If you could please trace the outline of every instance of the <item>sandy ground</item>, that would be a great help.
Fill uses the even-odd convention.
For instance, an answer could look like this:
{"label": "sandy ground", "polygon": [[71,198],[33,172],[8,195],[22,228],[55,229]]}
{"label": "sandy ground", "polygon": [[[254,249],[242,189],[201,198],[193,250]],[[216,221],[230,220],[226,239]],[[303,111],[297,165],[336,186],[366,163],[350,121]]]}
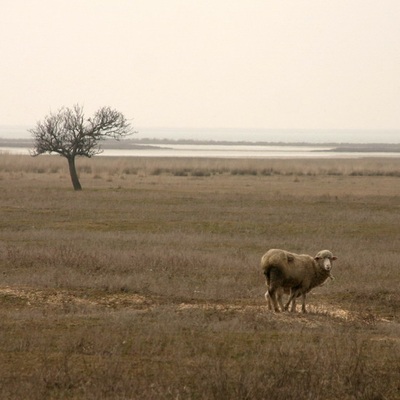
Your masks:
{"label": "sandy ground", "polygon": [[[26,287],[0,287],[0,296],[9,297],[10,300],[19,301],[21,305],[29,307],[62,307],[66,305],[71,305],[87,307],[96,307],[114,309],[130,308],[145,311],[149,311],[161,306],[167,306],[172,308],[179,312],[183,312],[190,311],[194,309],[211,310],[222,313],[230,312],[239,314],[249,312],[256,312],[272,314],[277,318],[285,319],[293,317],[293,313],[288,312],[276,314],[269,311],[266,304],[245,304],[239,301],[237,303],[193,301],[189,302],[172,302],[156,296],[147,296],[131,293],[117,293],[96,295],[86,295],[82,292],[74,293],[65,290],[45,289],[37,289]],[[308,304],[307,306],[308,314],[303,314],[300,312],[295,313],[296,316],[305,318],[309,315],[314,315],[327,316],[338,320],[349,321],[359,321],[375,323],[377,322],[390,323],[394,322],[369,313],[352,312],[336,305],[319,303],[318,305]]]}

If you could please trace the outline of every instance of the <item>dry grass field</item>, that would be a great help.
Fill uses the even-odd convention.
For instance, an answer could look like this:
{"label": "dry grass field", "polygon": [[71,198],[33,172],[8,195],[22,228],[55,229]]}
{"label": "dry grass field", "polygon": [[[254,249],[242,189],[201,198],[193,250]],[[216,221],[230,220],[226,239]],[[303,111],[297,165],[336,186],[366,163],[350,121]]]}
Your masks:
{"label": "dry grass field", "polygon": [[[117,158],[100,157],[77,161],[83,192],[72,191],[65,159],[49,156],[37,157],[0,154],[0,399],[284,399],[375,400],[400,399],[400,159],[258,160]],[[273,247],[311,254],[328,247],[338,258],[332,271],[335,278],[308,294],[308,314],[268,312],[264,298],[265,280],[259,265],[262,254]]]}

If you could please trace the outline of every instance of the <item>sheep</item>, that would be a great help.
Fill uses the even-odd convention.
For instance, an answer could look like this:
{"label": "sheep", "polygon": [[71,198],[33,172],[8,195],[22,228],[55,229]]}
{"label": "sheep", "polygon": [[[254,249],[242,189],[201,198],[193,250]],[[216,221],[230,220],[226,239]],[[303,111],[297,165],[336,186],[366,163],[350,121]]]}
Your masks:
{"label": "sheep", "polygon": [[[291,311],[295,312],[296,298],[302,295],[302,312],[305,313],[306,309],[305,305],[306,295],[311,289],[324,283],[327,278],[334,279],[331,275],[332,261],[338,259],[328,250],[321,250],[314,258],[308,255],[300,255],[283,250],[277,249],[271,249],[261,258],[261,266],[267,281],[268,290],[265,296],[271,308],[273,307],[275,312],[279,312],[278,301],[282,309],[287,310],[291,302],[292,304]],[[282,296],[285,290],[290,290],[290,295],[287,303],[283,308]]]}

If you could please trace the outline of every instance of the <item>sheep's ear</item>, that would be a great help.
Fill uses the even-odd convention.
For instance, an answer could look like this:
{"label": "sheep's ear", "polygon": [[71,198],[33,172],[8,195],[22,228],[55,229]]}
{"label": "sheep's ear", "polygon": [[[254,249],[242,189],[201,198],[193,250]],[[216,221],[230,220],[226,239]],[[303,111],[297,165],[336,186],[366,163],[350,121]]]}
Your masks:
{"label": "sheep's ear", "polygon": [[338,257],[334,256],[333,255],[332,260],[337,260],[337,258]]}
{"label": "sheep's ear", "polygon": [[321,257],[317,256],[313,258],[317,261],[321,259]]}

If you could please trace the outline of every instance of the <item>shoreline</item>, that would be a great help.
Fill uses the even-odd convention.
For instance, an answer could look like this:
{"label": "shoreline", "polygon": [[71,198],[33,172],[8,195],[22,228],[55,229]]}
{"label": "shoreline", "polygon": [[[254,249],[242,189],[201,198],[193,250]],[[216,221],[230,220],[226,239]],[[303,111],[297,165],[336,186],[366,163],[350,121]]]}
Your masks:
{"label": "shoreline", "polygon": [[[260,146],[283,147],[306,147],[315,148],[314,152],[328,151],[335,153],[400,153],[400,143],[394,143],[390,144],[382,143],[318,143],[296,142],[265,142],[259,141],[255,142],[247,141],[226,141],[204,140],[190,140],[158,139],[142,138],[140,139],[124,139],[119,141],[115,140],[109,140],[101,142],[101,147],[105,150],[163,150],[170,149],[169,145],[183,145],[228,146],[234,148],[240,146],[247,146],[251,147]],[[32,148],[33,144],[33,140],[27,139],[4,139],[0,137],[0,148]],[[321,147],[329,147],[329,150],[320,150]]]}

